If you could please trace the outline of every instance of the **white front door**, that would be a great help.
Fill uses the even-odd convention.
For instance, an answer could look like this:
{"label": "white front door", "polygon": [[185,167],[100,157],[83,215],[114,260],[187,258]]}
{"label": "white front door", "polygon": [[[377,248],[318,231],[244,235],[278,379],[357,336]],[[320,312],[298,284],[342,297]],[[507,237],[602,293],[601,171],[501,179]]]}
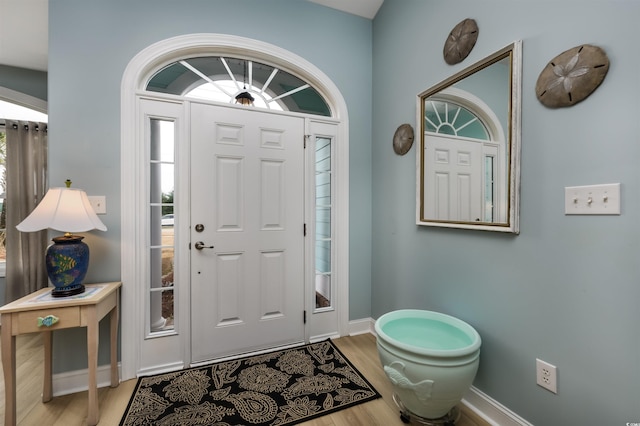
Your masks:
{"label": "white front door", "polygon": [[425,217],[434,220],[461,221],[470,222],[483,220],[482,205],[482,143],[453,137],[429,134],[425,139],[426,143],[425,147],[424,200]]}
{"label": "white front door", "polygon": [[192,103],[190,114],[191,150],[191,298],[192,362],[196,363],[227,356],[283,345],[302,342],[304,337],[304,119],[262,111]]}

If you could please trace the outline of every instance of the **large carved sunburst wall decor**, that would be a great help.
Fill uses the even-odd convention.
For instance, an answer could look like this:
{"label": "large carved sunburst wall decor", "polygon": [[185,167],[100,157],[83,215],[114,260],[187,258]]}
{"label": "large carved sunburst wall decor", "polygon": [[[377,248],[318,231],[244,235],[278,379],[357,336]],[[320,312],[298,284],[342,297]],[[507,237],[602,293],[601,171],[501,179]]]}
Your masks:
{"label": "large carved sunburst wall decor", "polygon": [[460,22],[452,29],[445,42],[443,52],[444,59],[447,64],[452,65],[456,64],[465,59],[474,47],[478,37],[479,32],[477,24],[475,20],[467,18]]}
{"label": "large carved sunburst wall decor", "polygon": [[547,107],[554,108],[572,106],[588,97],[603,81],[609,69],[609,60],[604,50],[594,45],[585,44],[570,49],[554,57],[545,67],[539,75],[536,85],[536,92],[538,100]]}

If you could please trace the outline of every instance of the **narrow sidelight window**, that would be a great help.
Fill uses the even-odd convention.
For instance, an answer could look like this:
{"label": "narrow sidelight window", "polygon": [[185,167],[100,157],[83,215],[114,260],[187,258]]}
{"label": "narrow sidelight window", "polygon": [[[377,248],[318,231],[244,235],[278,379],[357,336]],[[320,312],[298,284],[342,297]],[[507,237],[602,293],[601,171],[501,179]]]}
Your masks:
{"label": "narrow sidelight window", "polygon": [[175,177],[174,172],[175,154],[175,122],[166,120],[150,119],[150,174],[149,178],[150,188],[149,210],[150,214],[150,241],[149,248],[150,270],[149,309],[150,317],[150,333],[174,330],[174,225],[176,221],[173,202]]}
{"label": "narrow sidelight window", "polygon": [[331,307],[332,303],[332,188],[332,139],[320,137],[316,139],[315,154],[315,269],[316,309]]}

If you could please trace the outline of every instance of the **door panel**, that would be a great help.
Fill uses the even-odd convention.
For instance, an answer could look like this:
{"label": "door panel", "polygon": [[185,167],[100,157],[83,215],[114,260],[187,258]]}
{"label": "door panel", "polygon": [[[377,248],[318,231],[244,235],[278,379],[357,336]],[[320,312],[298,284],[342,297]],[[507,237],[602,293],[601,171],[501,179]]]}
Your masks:
{"label": "door panel", "polygon": [[482,143],[437,135],[430,135],[429,142],[425,148],[425,176],[424,180],[425,196],[425,217],[438,220],[461,221],[482,221]]}
{"label": "door panel", "polygon": [[[192,271],[191,275],[192,335],[192,361],[196,362],[304,341],[303,311],[304,307],[304,145],[304,121],[300,118],[244,109],[222,107],[193,103],[191,109],[191,215]],[[194,247],[199,240],[205,248],[199,250]],[[201,232],[196,231],[196,224],[204,225]]]}

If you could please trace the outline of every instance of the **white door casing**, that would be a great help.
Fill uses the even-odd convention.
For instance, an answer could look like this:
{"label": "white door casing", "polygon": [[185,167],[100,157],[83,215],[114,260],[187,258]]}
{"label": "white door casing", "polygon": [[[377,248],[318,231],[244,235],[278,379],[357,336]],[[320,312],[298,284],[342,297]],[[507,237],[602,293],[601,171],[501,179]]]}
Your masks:
{"label": "white door casing", "polygon": [[193,102],[191,106],[191,296],[192,362],[196,363],[304,341],[304,118],[270,112],[208,105]]}
{"label": "white door casing", "polygon": [[[141,312],[147,296],[145,283],[149,280],[144,250],[148,226],[148,216],[145,211],[147,165],[145,161],[147,148],[143,145],[145,117],[141,107],[141,97],[171,104],[180,104],[180,98],[144,92],[146,81],[158,68],[186,56],[220,54],[241,56],[269,62],[300,76],[314,86],[324,96],[331,108],[333,117],[329,119],[336,127],[335,194],[336,214],[334,256],[339,259],[334,268],[334,278],[337,283],[335,319],[337,317],[337,329],[327,333],[338,336],[348,334],[348,301],[349,203],[348,178],[349,172],[348,116],[345,102],[338,89],[324,73],[303,58],[275,46],[255,40],[222,34],[190,34],[161,41],[146,48],[133,58],[125,70],[122,81],[121,126],[121,276],[122,283],[121,380],[128,380],[138,375],[178,369],[191,363],[190,308],[190,285],[187,280],[180,280],[183,284],[176,295],[176,330],[168,335],[148,338],[144,326],[146,312]],[[183,142],[180,149],[188,149],[189,132],[183,124],[176,132],[176,137]],[[184,201],[188,203],[189,181],[178,179],[176,191],[182,191]],[[188,113],[174,111],[180,121],[189,122]],[[183,263],[178,272],[188,277],[189,271]],[[183,220],[181,233],[188,234],[188,225]],[[183,217],[188,217],[188,212],[182,211]],[[181,167],[188,169],[188,164],[183,163]],[[307,340],[314,337],[306,335]]]}

